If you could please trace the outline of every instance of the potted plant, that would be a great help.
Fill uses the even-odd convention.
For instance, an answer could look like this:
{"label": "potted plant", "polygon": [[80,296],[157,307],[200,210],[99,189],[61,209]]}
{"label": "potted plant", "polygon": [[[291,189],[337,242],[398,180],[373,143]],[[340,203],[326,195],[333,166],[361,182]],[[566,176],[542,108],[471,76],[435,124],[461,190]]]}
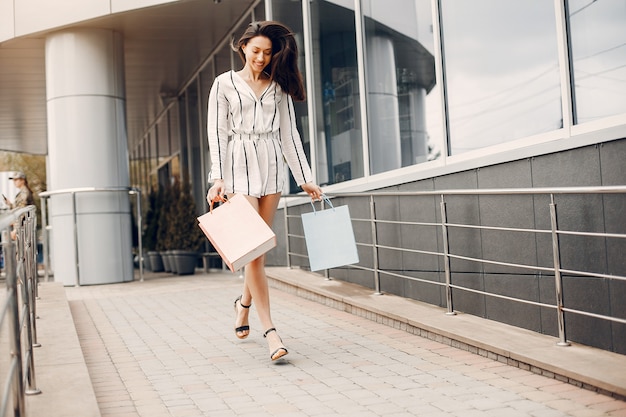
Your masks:
{"label": "potted plant", "polygon": [[146,218],[142,238],[144,248],[146,252],[145,262],[146,268],[154,272],[160,272],[164,270],[162,259],[160,254],[157,250],[157,244],[159,223],[160,209],[162,197],[161,193],[151,189],[151,190],[147,197],[147,211],[145,217]]}
{"label": "potted plant", "polygon": [[169,234],[169,244],[172,249],[172,260],[175,265],[175,272],[180,275],[193,274],[197,265],[199,257],[199,251],[205,240],[204,236],[198,225],[197,219],[198,215],[195,202],[193,196],[191,195],[189,183],[185,181],[182,185],[179,183],[174,183],[174,198],[171,205],[173,210],[170,213],[170,221],[168,222]]}
{"label": "potted plant", "polygon": [[167,186],[159,193],[162,197],[161,201],[160,212],[158,218],[156,249],[161,256],[164,269],[167,272],[175,272],[171,260],[171,247],[170,230],[169,226],[173,216],[174,208],[172,203],[175,190],[174,191],[174,186]]}

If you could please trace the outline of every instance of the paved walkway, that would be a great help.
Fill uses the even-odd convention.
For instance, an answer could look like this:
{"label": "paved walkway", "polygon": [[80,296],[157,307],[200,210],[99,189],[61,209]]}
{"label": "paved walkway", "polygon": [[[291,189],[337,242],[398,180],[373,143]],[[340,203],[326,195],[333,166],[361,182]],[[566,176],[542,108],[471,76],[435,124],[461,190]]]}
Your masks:
{"label": "paved walkway", "polygon": [[[184,277],[154,274],[142,282],[97,286],[64,288],[89,377],[82,376],[79,363],[69,358],[64,366],[42,366],[38,375],[43,394],[29,398],[33,410],[56,409],[56,414],[77,417],[105,417],[300,416],[407,416],[440,417],[446,416],[543,417],[572,416],[626,416],[626,402],[515,366],[442,343],[275,288],[271,288],[273,319],[290,353],[282,360],[272,363],[253,306],[250,314],[251,336],[242,341],[235,338],[233,301],[240,291],[242,279],[229,273],[213,272]],[[55,338],[64,337],[69,347],[73,337],[50,332],[53,321],[47,320],[45,295],[41,295],[41,343],[51,345]],[[48,396],[56,381],[75,381],[70,397],[59,395],[54,406]],[[75,402],[89,402],[89,389],[94,392],[98,410],[85,404],[84,412],[76,411]],[[43,293],[56,284],[41,284]],[[625,367],[614,372],[626,372]]]}

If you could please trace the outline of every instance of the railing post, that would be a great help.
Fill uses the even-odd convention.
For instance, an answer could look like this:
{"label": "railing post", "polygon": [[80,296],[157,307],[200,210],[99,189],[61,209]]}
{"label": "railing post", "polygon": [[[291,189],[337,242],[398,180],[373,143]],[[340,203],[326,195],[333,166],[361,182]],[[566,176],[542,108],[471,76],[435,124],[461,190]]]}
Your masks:
{"label": "railing post", "polygon": [[78,229],[77,220],[76,197],[76,193],[71,191],[72,206],[73,224],[74,246],[74,254],[76,277],[76,287],[80,286],[80,272],[78,248]]}
{"label": "railing post", "polygon": [[29,298],[30,302],[30,313],[32,328],[32,347],[42,347],[38,342],[36,321],[37,317],[36,308],[36,299],[38,299],[38,286],[37,263],[36,220],[36,213],[33,211],[26,214],[26,224],[25,243],[27,251],[25,259],[27,267],[27,274],[30,284]]}
{"label": "railing post", "polygon": [[440,208],[441,212],[442,239],[444,254],[444,264],[446,288],[446,300],[447,310],[446,315],[455,315],[453,307],[453,303],[451,283],[451,277],[450,264],[447,219],[446,203],[443,193],[441,196]]}
{"label": "railing post", "polygon": [[31,263],[30,256],[29,240],[30,232],[29,228],[28,213],[15,223],[16,237],[17,246],[16,251],[17,266],[16,270],[17,282],[21,284],[21,294],[23,309],[18,320],[22,320],[23,313],[23,327],[19,330],[26,329],[26,338],[25,343],[21,346],[24,350],[25,354],[22,360],[26,365],[25,373],[27,386],[25,394],[30,395],[42,393],[36,388],[35,375],[35,368],[33,348],[33,312],[32,281],[30,263]]}
{"label": "railing post", "polygon": [[557,316],[559,340],[556,345],[563,346],[569,346],[570,344],[566,339],[565,321],[563,307],[562,281],[560,259],[560,249],[558,233],[558,222],[557,217],[556,204],[554,201],[554,194],[550,194],[550,208],[551,230],[554,268],[556,297]]}
{"label": "railing post", "polygon": [[[329,281],[331,280],[330,273],[329,269],[325,269],[324,272],[324,274],[325,280]],[[321,200],[321,210],[324,210],[325,208],[325,201],[323,197]],[[315,203],[310,203],[313,204]]]}
{"label": "railing post", "polygon": [[376,218],[376,214],[374,196],[370,194],[370,210],[371,232],[372,237],[373,259],[374,278],[375,288],[375,295],[382,295],[380,287],[380,277],[379,268],[378,247],[377,235]]}
{"label": "railing post", "polygon": [[17,285],[16,258],[16,254],[14,243],[10,237],[8,230],[2,230],[2,239],[6,276],[8,302],[7,317],[9,329],[9,334],[11,354],[13,365],[11,388],[12,395],[13,415],[17,417],[25,417],[25,403],[23,385],[23,370],[21,353],[22,353],[20,337],[21,337],[21,329],[19,315],[19,309]]}
{"label": "railing post", "polygon": [[49,242],[47,218],[47,197],[40,197],[41,204],[42,226],[42,237],[43,255],[44,273],[44,277],[46,283],[49,279]]}
{"label": "railing post", "polygon": [[135,189],[131,189],[131,193],[135,195],[136,199],[137,213],[137,231],[138,244],[139,260],[139,266],[140,282],[144,282],[143,263],[143,254],[142,231],[142,226],[141,203],[141,190],[136,188]]}
{"label": "railing post", "polygon": [[290,251],[289,225],[288,214],[288,202],[286,198],[284,198],[284,217],[285,235],[286,239],[285,240],[286,251],[287,265],[288,269],[292,268],[291,262]]}

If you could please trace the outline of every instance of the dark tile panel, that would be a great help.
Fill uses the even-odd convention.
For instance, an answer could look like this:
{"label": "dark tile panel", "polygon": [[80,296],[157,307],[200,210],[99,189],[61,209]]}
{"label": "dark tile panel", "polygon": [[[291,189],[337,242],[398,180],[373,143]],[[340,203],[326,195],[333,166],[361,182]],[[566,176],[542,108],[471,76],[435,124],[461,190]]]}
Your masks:
{"label": "dark tile panel", "polygon": [[[606,232],[613,233],[626,234],[626,194],[618,195],[606,195],[603,197],[604,205],[604,212]],[[622,238],[607,238],[605,242],[607,251],[607,273],[615,275],[626,276],[626,239]]]}
{"label": "dark tile panel", "polygon": [[[446,298],[445,287],[438,285],[417,281],[412,279],[405,279],[405,296],[409,298],[435,305],[442,307],[446,307]],[[444,273],[436,272],[410,272],[404,272],[408,276],[434,282],[445,282],[445,278]]]}
{"label": "dark tile panel", "polygon": [[532,167],[530,158],[522,160],[480,168],[477,172],[478,183],[478,187],[482,189],[509,188],[528,188],[532,187]]}
{"label": "dark tile panel", "polygon": [[[610,314],[610,301],[607,280],[596,278],[590,278],[574,276],[563,276],[563,292],[564,306],[567,308],[581,310],[604,315]],[[605,349],[611,350],[612,342],[611,325],[608,321],[572,313],[566,313],[566,335],[568,340]]]}
{"label": "dark tile panel", "polygon": [[[453,288],[453,293],[452,298],[454,310],[475,315],[481,317],[485,317],[485,297],[484,295]],[[459,274],[453,272],[451,280],[452,284],[467,288],[479,290],[484,290],[484,282],[482,274],[465,273]]]}
{"label": "dark tile panel", "polygon": [[626,139],[625,139],[602,143],[599,147],[601,166],[601,171],[602,185],[606,186],[615,185],[626,185],[626,169],[625,165],[626,157]]}
{"label": "dark tile panel", "polygon": [[[382,222],[376,224],[376,234],[377,244],[380,245],[395,248],[402,248],[401,233],[401,225],[394,223],[382,223],[385,221],[399,221],[400,217],[400,213],[398,201],[398,197],[394,196],[388,197],[377,197],[374,199],[376,218]],[[380,268],[395,270],[401,268],[401,263],[402,255],[401,251],[386,249],[379,249],[378,252]]]}
{"label": "dark tile panel", "polygon": [[[349,269],[344,270],[346,274],[345,281],[357,284],[367,288],[375,289],[374,276],[373,272],[360,270]],[[334,273],[332,276],[335,277]]]}
{"label": "dark tile panel", "polygon": [[[543,274],[538,277],[539,291],[539,302],[549,305],[556,306],[556,287],[554,275],[549,275]],[[558,320],[556,308],[550,308],[540,307],[541,323],[541,333],[558,337]]]}
{"label": "dark tile panel", "polygon": [[[532,266],[537,265],[537,252],[536,237],[534,232],[503,231],[484,229],[481,237],[483,254],[486,260],[490,260]],[[533,211],[533,196],[520,196],[481,196],[479,201],[481,222],[483,226],[504,227],[531,230],[535,229]],[[519,268],[485,264],[484,269],[486,273],[494,272],[505,273],[533,273],[534,270]]]}
{"label": "dark tile panel", "polygon": [[[611,280],[608,284],[610,296],[610,311],[612,316],[617,318],[626,319],[626,281],[618,280]],[[613,351],[623,354],[626,354],[626,324],[625,324],[615,322],[611,324],[612,331],[613,345]]]}
{"label": "dark tile panel", "polygon": [[[537,306],[520,302],[511,301],[490,296],[486,298],[486,317],[490,319],[539,332],[541,331],[541,319],[540,308]],[[539,285],[537,276],[526,275],[485,274],[485,291],[495,294],[536,302],[539,300]]]}
{"label": "dark tile panel", "polygon": [[568,187],[591,186],[601,185],[600,160],[598,149],[596,146],[589,146],[558,153],[539,156],[532,158],[532,183],[533,187]]}
{"label": "dark tile panel", "polygon": [[[401,240],[404,248],[437,253],[443,253],[442,240],[442,226],[411,225],[403,225],[401,229]],[[436,223],[440,221],[439,209],[439,199],[434,196],[426,196],[418,198],[410,197],[403,197],[399,198],[400,211],[400,218],[403,222]],[[402,258],[403,269],[410,271],[436,271],[443,270],[443,263],[439,262],[440,257],[431,255],[413,252],[404,252]]]}
{"label": "dark tile panel", "polygon": [[611,325],[613,341],[613,351],[617,353],[624,354],[626,355],[626,325],[621,323],[612,323]]}
{"label": "dark tile panel", "polygon": [[405,279],[395,276],[387,274],[381,271],[380,276],[380,292],[385,293],[392,294],[403,297],[408,297],[405,293]]}

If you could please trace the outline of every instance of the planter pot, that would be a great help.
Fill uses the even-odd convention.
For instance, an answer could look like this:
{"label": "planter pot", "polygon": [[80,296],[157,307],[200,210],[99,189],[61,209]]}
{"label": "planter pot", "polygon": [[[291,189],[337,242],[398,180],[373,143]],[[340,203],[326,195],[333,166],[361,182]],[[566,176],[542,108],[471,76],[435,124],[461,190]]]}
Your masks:
{"label": "planter pot", "polygon": [[194,274],[196,266],[198,262],[198,252],[191,251],[177,250],[172,250],[172,259],[176,266],[176,273],[180,275],[187,275]]}
{"label": "planter pot", "polygon": [[148,270],[151,271],[152,269],[150,259],[147,253],[144,253],[140,260],[140,262],[143,262],[143,266],[144,270]]}
{"label": "planter pot", "polygon": [[165,253],[167,253],[167,257],[169,261],[170,268],[172,273],[177,274],[178,272],[177,266],[173,252],[175,252],[173,250],[169,250]]}
{"label": "planter pot", "polygon": [[166,272],[172,272],[172,269],[171,258],[169,254],[169,251],[162,251],[164,252],[160,252],[165,273]]}
{"label": "planter pot", "polygon": [[147,254],[146,259],[148,262],[150,266],[147,268],[149,269],[153,272],[160,272],[164,271],[164,267],[162,258],[160,253],[155,251],[149,251]]}

